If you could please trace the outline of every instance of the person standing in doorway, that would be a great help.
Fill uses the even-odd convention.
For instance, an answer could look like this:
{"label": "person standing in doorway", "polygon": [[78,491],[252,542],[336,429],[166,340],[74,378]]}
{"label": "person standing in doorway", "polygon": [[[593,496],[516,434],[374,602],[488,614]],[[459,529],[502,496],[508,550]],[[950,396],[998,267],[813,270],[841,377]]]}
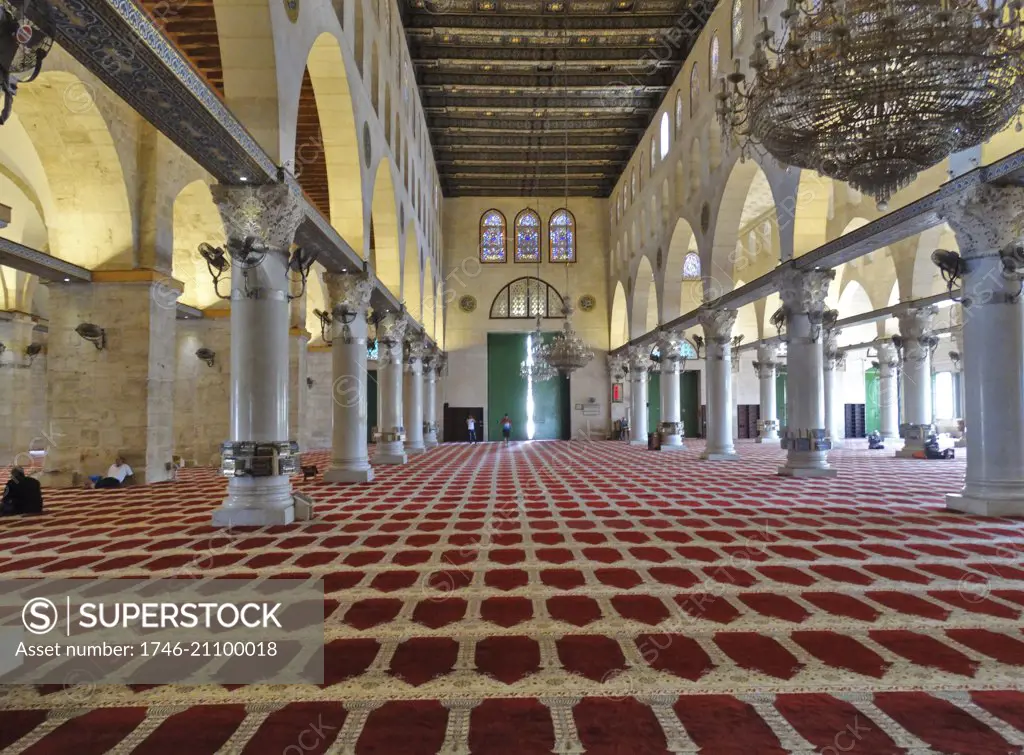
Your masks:
{"label": "person standing in doorway", "polygon": [[512,424],[509,415],[505,413],[499,423],[500,424],[503,437],[503,441],[505,445],[508,445],[510,441],[510,437],[512,429]]}
{"label": "person standing in doorway", "polygon": [[477,443],[476,428],[476,421],[474,416],[471,413],[467,418],[466,422],[469,438],[469,442],[473,443]]}

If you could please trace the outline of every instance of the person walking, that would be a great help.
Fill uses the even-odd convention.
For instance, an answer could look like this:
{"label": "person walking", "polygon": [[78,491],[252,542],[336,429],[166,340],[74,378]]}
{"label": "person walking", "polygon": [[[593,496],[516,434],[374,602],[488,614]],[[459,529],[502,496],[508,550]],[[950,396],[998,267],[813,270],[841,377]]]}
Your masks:
{"label": "person walking", "polygon": [[509,415],[506,413],[499,422],[501,428],[504,444],[508,445],[510,441],[510,437],[512,429],[512,424]]}
{"label": "person walking", "polygon": [[471,413],[467,418],[466,422],[469,438],[469,442],[473,443],[477,443],[476,428],[476,421],[474,416]]}

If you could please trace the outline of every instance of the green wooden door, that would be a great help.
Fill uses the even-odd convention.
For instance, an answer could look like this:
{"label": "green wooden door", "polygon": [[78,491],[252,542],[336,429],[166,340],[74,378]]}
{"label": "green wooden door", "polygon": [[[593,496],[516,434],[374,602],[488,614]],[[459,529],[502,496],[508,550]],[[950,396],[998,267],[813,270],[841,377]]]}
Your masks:
{"label": "green wooden door", "polygon": [[880,429],[880,374],[878,369],[873,367],[865,371],[865,432],[869,434]]}
{"label": "green wooden door", "polygon": [[647,420],[648,432],[656,432],[660,422],[661,412],[660,378],[662,374],[658,371],[649,373],[648,379],[648,397]]}
{"label": "green wooden door", "polygon": [[[560,375],[548,380],[533,384],[534,417],[534,439],[540,440],[569,439],[570,427],[570,403],[569,378]],[[544,343],[549,342],[557,334],[553,333],[543,333]],[[526,428],[525,423],[522,430],[522,437],[526,439]],[[524,343],[523,359],[525,359],[525,338]]]}
{"label": "green wooden door", "polygon": [[786,426],[787,414],[787,375],[783,373],[777,375],[776,384],[776,398],[777,404],[776,409],[778,417],[777,417],[780,429]]}
{"label": "green wooden door", "polygon": [[[528,440],[528,384],[521,374],[521,365],[527,354],[527,333],[489,333],[488,338],[488,401],[486,422],[481,440],[501,438],[499,421],[506,412],[512,421],[512,440]],[[534,439],[568,439],[570,428],[570,407],[569,378],[560,376],[533,385],[533,399]],[[543,334],[545,341],[550,340],[555,334]]]}
{"label": "green wooden door", "polygon": [[373,442],[373,429],[377,425],[378,417],[378,391],[377,370],[373,369],[367,371],[366,389],[367,405],[367,424],[368,442]]}
{"label": "green wooden door", "polygon": [[681,419],[684,424],[685,437],[699,437],[699,409],[700,405],[699,392],[700,372],[696,370],[689,370],[680,373],[680,399]]}

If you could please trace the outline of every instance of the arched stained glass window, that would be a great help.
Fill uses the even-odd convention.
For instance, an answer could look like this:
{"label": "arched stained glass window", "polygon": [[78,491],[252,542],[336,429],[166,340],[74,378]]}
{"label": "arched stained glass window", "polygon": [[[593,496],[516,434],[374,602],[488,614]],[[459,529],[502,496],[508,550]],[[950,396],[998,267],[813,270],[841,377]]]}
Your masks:
{"label": "arched stained glass window", "polygon": [[675,126],[677,139],[681,131],[684,112],[684,100],[680,90],[677,94],[675,102]]}
{"label": "arched stained glass window", "polygon": [[719,71],[720,45],[719,37],[716,32],[712,39],[710,47],[710,64],[709,79],[711,91],[714,91],[715,83]]}
{"label": "arched stained glass window", "polygon": [[691,68],[690,81],[690,112],[691,116],[695,113],[698,107],[700,94],[700,85],[698,64],[695,62]]}
{"label": "arched stained glass window", "polygon": [[525,209],[518,214],[515,221],[515,241],[514,262],[530,262],[535,263],[540,261],[540,229],[541,223],[540,216],[534,211],[530,209]]}
{"label": "arched stained glass window", "polygon": [[737,51],[742,41],[743,33],[743,11],[742,0],[733,0],[731,12],[732,42],[732,47],[733,57],[737,57]]}
{"label": "arched stained glass window", "polygon": [[690,252],[684,257],[682,278],[685,280],[699,280],[701,277],[701,268],[699,256],[696,252]]}
{"label": "arched stained glass window", "polygon": [[506,223],[504,215],[496,209],[487,210],[481,217],[480,224],[480,261],[486,263],[501,263],[506,261]]}
{"label": "arched stained glass window", "polygon": [[530,319],[538,317],[547,318],[563,318],[563,296],[552,286],[542,279],[527,276],[514,280],[499,291],[492,302],[490,313],[490,319]]}
{"label": "arched stained glass window", "polygon": [[573,216],[568,210],[563,208],[555,211],[549,219],[549,258],[551,262],[576,262],[576,255],[575,221]]}
{"label": "arched stained glass window", "polygon": [[681,356],[686,359],[697,359],[697,351],[691,342],[687,340],[683,340],[680,345],[681,347]]}

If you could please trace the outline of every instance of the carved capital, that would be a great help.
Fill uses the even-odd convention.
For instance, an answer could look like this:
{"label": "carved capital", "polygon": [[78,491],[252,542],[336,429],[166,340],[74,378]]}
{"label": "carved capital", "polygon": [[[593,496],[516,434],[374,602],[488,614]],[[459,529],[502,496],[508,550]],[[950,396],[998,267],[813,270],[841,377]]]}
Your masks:
{"label": "carved capital", "polygon": [[939,212],[940,217],[948,223],[955,233],[961,255],[966,259],[992,253],[1019,241],[1024,237],[1024,187],[1014,186],[996,186],[989,184],[979,184],[962,193]]}
{"label": "carved capital", "polygon": [[735,322],[737,314],[736,310],[724,309],[702,310],[698,316],[698,321],[704,331],[707,342],[722,344],[729,342]]}
{"label": "carved capital", "polygon": [[880,365],[890,368],[895,368],[898,364],[898,352],[891,340],[885,340],[878,344],[878,361]]}
{"label": "carved capital", "polygon": [[777,344],[767,343],[759,343],[757,350],[757,358],[760,363],[771,363],[773,368],[778,361],[780,349]]}
{"label": "carved capital", "polygon": [[626,369],[625,360],[620,356],[615,356],[609,355],[607,358],[609,373],[613,382],[618,382],[624,379]]}
{"label": "carved capital", "polygon": [[678,363],[682,358],[682,344],[678,337],[666,335],[658,339],[658,346],[660,358],[662,364],[671,363]]}
{"label": "carved capital", "polygon": [[420,334],[416,334],[405,340],[405,357],[408,363],[421,362],[425,356],[429,351],[429,346]]}
{"label": "carved capital", "polygon": [[329,273],[324,275],[324,280],[327,287],[330,304],[335,315],[344,315],[354,313],[365,314],[369,306],[370,299],[375,286],[375,277],[372,272],[350,274],[346,273]]}
{"label": "carved capital", "polygon": [[648,346],[640,345],[631,345],[628,350],[628,363],[630,373],[634,375],[639,374],[645,374],[651,368],[650,349]]}
{"label": "carved capital", "polygon": [[392,346],[396,344],[401,344],[404,338],[408,323],[406,319],[403,315],[395,313],[388,313],[378,321],[376,331],[377,337],[381,344]]}
{"label": "carved capital", "polygon": [[825,309],[825,300],[829,285],[836,275],[835,270],[817,270],[803,271],[791,269],[786,269],[781,273],[779,295],[787,314],[823,313]]}
{"label": "carved capital", "polygon": [[298,197],[284,184],[268,184],[261,186],[231,186],[216,184],[210,187],[212,196],[219,212],[229,241],[240,243],[252,237],[265,249],[283,252],[288,252],[303,217],[303,210]]}
{"label": "carved capital", "polygon": [[904,340],[905,345],[911,342],[918,342],[932,335],[934,330],[934,320],[938,313],[938,309],[934,306],[923,307],[910,309],[895,314],[899,324],[899,331]]}

